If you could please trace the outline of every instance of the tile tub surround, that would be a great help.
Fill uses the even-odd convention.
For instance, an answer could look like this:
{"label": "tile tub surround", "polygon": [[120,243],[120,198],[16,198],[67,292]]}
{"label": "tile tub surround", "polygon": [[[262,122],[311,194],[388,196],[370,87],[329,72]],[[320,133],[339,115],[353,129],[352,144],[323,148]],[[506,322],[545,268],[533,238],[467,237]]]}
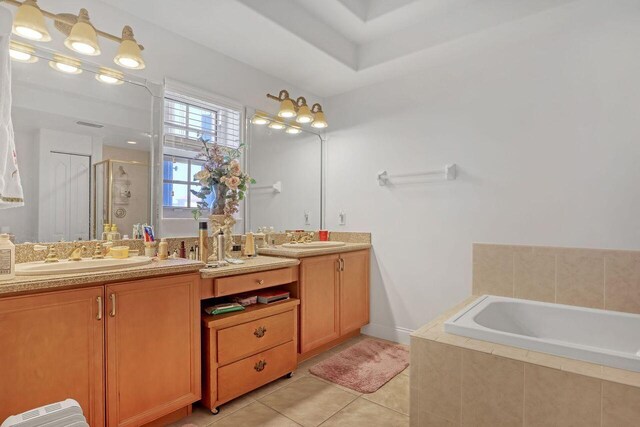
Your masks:
{"label": "tile tub surround", "polygon": [[475,243],[473,247],[473,295],[486,294],[504,296],[634,313],[640,313],[640,251],[503,245]]}
{"label": "tile tub surround", "polygon": [[628,371],[464,337],[445,333],[443,329],[444,322],[478,297],[473,296],[452,308],[433,321],[414,332],[411,337],[411,426],[443,425],[458,426],[545,426],[549,425],[618,427],[635,426],[640,418],[640,373]]}

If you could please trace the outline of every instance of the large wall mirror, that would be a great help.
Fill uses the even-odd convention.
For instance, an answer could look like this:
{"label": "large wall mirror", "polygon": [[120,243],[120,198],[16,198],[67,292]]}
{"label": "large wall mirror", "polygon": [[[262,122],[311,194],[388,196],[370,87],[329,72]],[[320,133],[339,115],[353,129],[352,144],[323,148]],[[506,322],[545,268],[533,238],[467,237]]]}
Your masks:
{"label": "large wall mirror", "polygon": [[0,229],[14,235],[16,242],[47,242],[83,240],[101,238],[104,223],[115,224],[122,235],[131,235],[134,223],[151,223],[151,178],[150,174],[153,96],[144,81],[134,81],[128,78],[115,84],[103,83],[96,78],[95,68],[82,66],[79,74],[60,72],[50,62],[51,54],[38,52],[38,61],[33,63],[12,62],[13,121],[17,154],[25,201],[24,207],[0,211]]}
{"label": "large wall mirror", "polygon": [[247,161],[249,173],[257,182],[250,191],[247,203],[247,230],[255,231],[262,227],[273,227],[277,231],[304,229],[305,230],[317,230],[323,227],[323,160],[323,141],[322,136],[294,123],[289,123],[255,110],[247,109]]}

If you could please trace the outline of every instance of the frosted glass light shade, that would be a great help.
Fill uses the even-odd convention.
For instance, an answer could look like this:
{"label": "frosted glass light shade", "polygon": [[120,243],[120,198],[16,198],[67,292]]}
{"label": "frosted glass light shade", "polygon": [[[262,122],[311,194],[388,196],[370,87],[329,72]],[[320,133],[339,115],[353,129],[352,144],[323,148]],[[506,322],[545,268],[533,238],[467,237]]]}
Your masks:
{"label": "frosted glass light shade", "polygon": [[96,80],[102,83],[113,85],[119,85],[124,83],[124,75],[119,71],[108,68],[101,67],[98,72],[95,76]]}
{"label": "frosted glass light shade", "polygon": [[268,126],[270,129],[281,130],[285,128],[285,125],[281,123],[277,122],[271,122]]}
{"label": "frosted glass light shade", "polygon": [[315,128],[324,128],[328,127],[324,113],[321,111],[319,111],[315,113],[315,117],[313,123],[310,125]]}
{"label": "frosted glass light shade", "polygon": [[304,124],[305,123],[311,123],[314,119],[314,117],[309,108],[307,105],[302,105],[299,109],[296,119],[296,122]]}
{"label": "frosted glass light shade", "polygon": [[286,133],[291,134],[297,134],[301,133],[301,129],[296,127],[289,127],[286,129]]}
{"label": "frosted glass light shade", "polygon": [[36,0],[26,0],[18,9],[15,15],[12,29],[12,33],[21,37],[36,41],[45,42],[50,41],[51,37],[46,27],[44,16],[38,6]]}
{"label": "frosted glass light shade", "polygon": [[10,42],[9,53],[11,58],[19,62],[30,63],[37,62],[38,58],[35,55],[35,50],[32,46],[22,43],[17,42],[12,40]]}
{"label": "frosted glass light shade", "polygon": [[278,116],[284,118],[291,118],[296,116],[296,110],[293,101],[290,99],[284,99],[282,102],[281,100],[280,109],[278,113]]}
{"label": "frosted glass light shade", "polygon": [[76,60],[76,59],[60,55],[54,55],[53,60],[49,61],[49,66],[55,70],[68,74],[78,74],[82,73],[81,65],[80,61]]}
{"label": "frosted glass light shade", "polygon": [[251,123],[255,125],[264,125],[269,123],[269,120],[264,117],[255,115],[251,120]]}
{"label": "frosted glass light shade", "polygon": [[100,55],[100,47],[99,47],[97,34],[95,28],[90,24],[87,9],[81,9],[78,19],[78,23],[74,24],[69,35],[65,40],[64,43],[66,47],[76,52],[87,55],[95,56]]}

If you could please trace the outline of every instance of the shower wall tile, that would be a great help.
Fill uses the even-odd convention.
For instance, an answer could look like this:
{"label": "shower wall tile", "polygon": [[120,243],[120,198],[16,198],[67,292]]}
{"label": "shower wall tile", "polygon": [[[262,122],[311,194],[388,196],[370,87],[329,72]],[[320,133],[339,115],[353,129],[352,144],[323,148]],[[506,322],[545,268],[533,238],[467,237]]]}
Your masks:
{"label": "shower wall tile", "polygon": [[636,313],[640,313],[640,254],[631,252],[613,252],[615,253],[605,255],[605,308],[618,311],[622,311]]}

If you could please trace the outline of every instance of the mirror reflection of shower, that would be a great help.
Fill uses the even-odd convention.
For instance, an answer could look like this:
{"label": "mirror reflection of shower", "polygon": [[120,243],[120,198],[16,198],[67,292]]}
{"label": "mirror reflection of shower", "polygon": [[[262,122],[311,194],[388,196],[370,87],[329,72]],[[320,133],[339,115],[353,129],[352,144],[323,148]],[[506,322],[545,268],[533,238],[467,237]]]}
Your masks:
{"label": "mirror reflection of shower", "polygon": [[94,215],[92,232],[96,239],[100,237],[105,224],[116,225],[119,232],[122,236],[127,235],[131,237],[134,224],[144,224],[150,222],[149,204],[145,202],[149,199],[149,167],[146,163],[113,159],[107,159],[93,165],[94,183]]}

